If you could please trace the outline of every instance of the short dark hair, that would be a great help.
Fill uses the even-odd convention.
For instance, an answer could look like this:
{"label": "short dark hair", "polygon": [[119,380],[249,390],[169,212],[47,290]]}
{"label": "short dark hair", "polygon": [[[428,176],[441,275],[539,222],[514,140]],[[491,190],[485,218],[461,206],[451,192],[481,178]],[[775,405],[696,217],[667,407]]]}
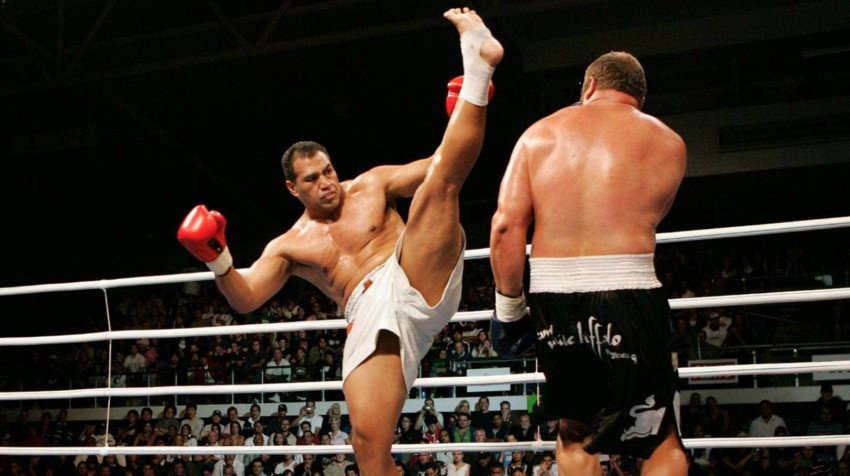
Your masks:
{"label": "short dark hair", "polygon": [[320,144],[312,141],[299,141],[288,148],[282,156],[281,163],[286,180],[295,182],[296,178],[292,163],[294,159],[303,157],[308,158],[313,156],[318,152],[322,152],[329,155],[326,148]]}
{"label": "short dark hair", "polygon": [[639,107],[642,107],[646,96],[647,90],[646,78],[644,70],[638,59],[626,52],[616,52],[612,51],[597,58],[586,70],[582,94],[586,91],[589,78],[594,77],[597,82],[597,90],[613,89],[632,96],[639,101]]}

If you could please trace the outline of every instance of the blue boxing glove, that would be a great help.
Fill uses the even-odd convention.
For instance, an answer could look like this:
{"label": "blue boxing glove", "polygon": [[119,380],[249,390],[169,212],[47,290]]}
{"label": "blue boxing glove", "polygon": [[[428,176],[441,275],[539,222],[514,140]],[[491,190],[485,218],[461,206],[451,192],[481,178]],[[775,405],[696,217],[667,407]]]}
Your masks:
{"label": "blue boxing glove", "polygon": [[496,309],[491,317],[490,336],[493,347],[499,355],[511,357],[518,356],[529,350],[535,344],[536,336],[531,320],[526,318],[529,314],[524,295],[513,298],[502,295],[497,289],[495,296],[495,305]]}

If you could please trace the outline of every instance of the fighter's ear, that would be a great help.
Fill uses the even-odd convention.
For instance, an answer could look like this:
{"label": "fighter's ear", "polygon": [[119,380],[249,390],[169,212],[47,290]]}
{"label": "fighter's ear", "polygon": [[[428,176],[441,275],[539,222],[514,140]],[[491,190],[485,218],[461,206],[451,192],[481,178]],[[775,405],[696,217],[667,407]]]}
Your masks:
{"label": "fighter's ear", "polygon": [[290,181],[291,180],[286,180],[286,187],[291,194],[296,197],[300,196],[299,195],[298,191],[296,190],[294,182]]}
{"label": "fighter's ear", "polygon": [[589,76],[585,82],[582,98],[582,103],[584,103],[594,94],[597,89],[597,81],[595,77]]}

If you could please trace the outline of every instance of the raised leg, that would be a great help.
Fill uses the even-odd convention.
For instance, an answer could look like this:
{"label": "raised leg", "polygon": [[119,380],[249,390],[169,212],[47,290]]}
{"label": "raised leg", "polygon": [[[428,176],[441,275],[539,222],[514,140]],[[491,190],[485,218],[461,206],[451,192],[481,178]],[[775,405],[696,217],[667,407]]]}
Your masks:
{"label": "raised leg", "polygon": [[[459,191],[478,157],[483,143],[486,118],[486,106],[476,106],[460,98],[450,119],[442,141],[435,154],[426,178],[415,194],[411,203],[404,240],[401,264],[412,286],[420,292],[428,304],[432,305],[438,302],[462,249],[464,237],[459,220]],[[448,10],[444,16],[454,24],[461,34],[486,27],[475,11],[465,8]],[[504,51],[498,41],[490,37],[480,45],[477,58],[465,58],[465,64],[469,61],[479,61],[490,67],[495,67],[502,58]]]}

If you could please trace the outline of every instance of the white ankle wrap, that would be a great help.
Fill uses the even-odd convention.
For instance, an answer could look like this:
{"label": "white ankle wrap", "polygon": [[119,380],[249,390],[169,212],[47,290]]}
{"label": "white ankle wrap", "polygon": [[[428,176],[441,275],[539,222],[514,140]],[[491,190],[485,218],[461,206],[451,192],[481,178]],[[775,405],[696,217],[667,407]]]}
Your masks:
{"label": "white ankle wrap", "polygon": [[495,68],[487,64],[480,56],[481,47],[486,40],[493,38],[489,28],[479,28],[463,33],[460,38],[464,69],[464,79],[459,95],[461,99],[478,106],[486,106],[489,100],[488,96],[490,80]]}

